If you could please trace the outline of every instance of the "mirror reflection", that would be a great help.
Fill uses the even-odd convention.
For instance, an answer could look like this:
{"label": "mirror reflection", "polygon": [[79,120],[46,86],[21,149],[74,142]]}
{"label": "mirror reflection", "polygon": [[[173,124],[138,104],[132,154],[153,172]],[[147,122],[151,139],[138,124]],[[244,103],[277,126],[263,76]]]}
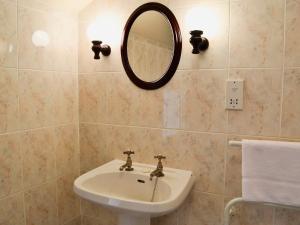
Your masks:
{"label": "mirror reflection", "polygon": [[174,44],[172,28],[168,20],[161,13],[154,11],[146,11],[139,16],[135,21],[132,26],[129,33],[127,49],[128,53],[128,57],[129,63],[134,73],[142,80],[148,82],[152,82],[160,79],[165,73],[168,70],[173,57],[174,49]]}

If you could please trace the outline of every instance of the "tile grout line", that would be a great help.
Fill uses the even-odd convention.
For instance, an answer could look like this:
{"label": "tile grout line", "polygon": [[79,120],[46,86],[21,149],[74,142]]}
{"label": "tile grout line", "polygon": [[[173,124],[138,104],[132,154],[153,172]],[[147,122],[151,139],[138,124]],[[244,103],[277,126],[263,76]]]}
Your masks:
{"label": "tile grout line", "polygon": [[3,133],[0,133],[0,136],[11,135],[15,134],[19,134],[27,132],[32,132],[41,130],[46,129],[52,129],[64,127],[75,125],[77,125],[76,122],[74,122],[72,123],[60,124],[56,125],[44,126],[35,128],[23,129],[12,131],[7,132]]}
{"label": "tile grout line", "polygon": [[284,7],[283,24],[283,51],[282,55],[283,61],[281,83],[281,93],[280,110],[279,127],[279,135],[281,138],[282,134],[282,122],[283,114],[284,96],[284,91],[285,73],[285,67],[286,47],[286,23],[287,5],[287,0],[285,0],[284,3]]}
{"label": "tile grout line", "polygon": [[[17,64],[16,68],[17,72],[17,79],[18,83],[17,92],[17,105],[18,103],[17,110],[17,127],[19,130],[20,126],[20,81],[19,65],[20,57],[19,34],[19,0],[16,0],[16,32],[17,48],[16,46],[17,52]],[[21,174],[22,192],[23,208],[24,224],[27,225],[26,212],[25,192],[24,187],[24,153],[21,149],[20,143],[20,139],[18,145],[18,150],[20,151],[21,157]]]}
{"label": "tile grout line", "polygon": [[[224,178],[223,182],[223,209],[225,206],[224,204],[225,198],[227,175],[227,169],[228,151],[228,143],[227,145],[228,140],[229,122],[229,110],[227,110],[225,109],[227,118],[226,129],[225,134],[226,132],[226,147],[224,150],[224,163],[223,170],[224,168],[223,174]],[[229,11],[228,20],[228,53],[227,58],[228,56],[227,65],[227,79],[231,78],[230,77],[230,65],[231,61],[230,57],[231,53],[231,1],[229,0],[228,3],[228,13]],[[226,99],[225,98],[224,101],[224,109],[226,104]],[[226,98],[226,92],[225,94],[225,97]],[[226,86],[227,85],[225,84],[223,85]],[[225,86],[225,90],[226,90],[226,88]]]}
{"label": "tile grout line", "polygon": [[55,177],[56,178],[52,178],[41,183],[32,185],[27,187],[23,187],[22,190],[14,192],[10,194],[3,197],[0,197],[0,201],[5,199],[13,197],[23,193],[25,194],[27,192],[34,189],[38,188],[56,181],[57,178]]}
{"label": "tile grout line", "polygon": [[[217,71],[230,70],[234,69],[235,70],[280,70],[283,68],[281,67],[231,67],[228,61],[228,65],[227,67],[219,68],[197,68],[181,69],[177,69],[178,72],[182,72],[201,71],[211,71],[209,70]],[[89,72],[78,72],[79,76],[82,75],[91,75],[89,76],[100,74],[114,74],[112,73],[118,74],[122,74],[125,72],[121,71],[91,71]],[[290,67],[286,67],[288,68],[292,68],[299,69],[300,67],[294,66]],[[33,70],[31,69],[23,69],[26,70]],[[65,71],[68,72],[73,72],[71,71]],[[230,61],[230,58],[227,60]],[[59,72],[58,70],[57,72]]]}
{"label": "tile grout line", "polygon": [[[79,165],[78,172],[77,170],[79,177],[81,174],[81,152],[80,129],[80,88],[79,69],[79,63],[80,65],[79,58],[79,53],[80,43],[79,45],[80,40],[79,35],[80,37],[80,22],[78,17],[77,26],[77,76],[76,85],[77,85],[76,89],[77,112],[76,111],[77,120],[76,122],[77,126],[76,131],[77,129],[76,137],[77,135],[77,145],[79,158],[78,161]],[[79,208],[80,220],[80,224],[83,224],[82,215],[83,215],[82,202],[81,198],[79,196]]]}
{"label": "tile grout line", "polygon": [[279,139],[295,140],[299,140],[299,138],[293,138],[274,136],[270,136],[264,135],[266,136],[261,135],[251,134],[242,134],[234,133],[218,132],[202,131],[192,130],[188,130],[173,128],[153,127],[140,126],[123,124],[117,124],[98,122],[80,122],[80,125],[102,126],[109,126],[127,128],[146,129],[158,130],[163,131],[173,130],[174,131],[192,133],[204,134],[213,135],[219,135],[232,136],[243,137],[260,138]]}
{"label": "tile grout line", "polygon": [[57,166],[57,153],[56,149],[57,145],[57,135],[55,131],[55,128],[53,128],[52,132],[51,132],[53,136],[53,149],[52,149],[54,153],[54,162],[55,178],[55,193],[56,211],[57,221],[59,225],[60,223],[59,213],[58,194],[58,179],[59,181]]}

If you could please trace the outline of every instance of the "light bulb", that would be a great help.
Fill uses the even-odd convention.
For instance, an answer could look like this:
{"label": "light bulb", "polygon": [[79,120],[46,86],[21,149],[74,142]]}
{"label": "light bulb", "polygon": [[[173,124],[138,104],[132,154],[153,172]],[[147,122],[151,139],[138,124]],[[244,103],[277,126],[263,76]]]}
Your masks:
{"label": "light bulb", "polygon": [[44,31],[40,30],[35,31],[32,35],[32,43],[37,47],[45,47],[50,43],[50,39],[48,33]]}
{"label": "light bulb", "polygon": [[205,36],[212,37],[216,36],[218,34],[220,27],[220,20],[217,12],[212,7],[204,6],[195,7],[188,11],[185,18],[185,25],[188,30],[188,31],[197,30],[201,30],[203,31]]}
{"label": "light bulb", "polygon": [[113,44],[119,41],[121,36],[122,31],[121,24],[121,20],[119,16],[115,13],[107,12],[108,13],[104,13],[97,17],[95,21],[89,25],[86,31],[87,36],[90,41],[96,40],[100,40],[101,41],[105,44]]}

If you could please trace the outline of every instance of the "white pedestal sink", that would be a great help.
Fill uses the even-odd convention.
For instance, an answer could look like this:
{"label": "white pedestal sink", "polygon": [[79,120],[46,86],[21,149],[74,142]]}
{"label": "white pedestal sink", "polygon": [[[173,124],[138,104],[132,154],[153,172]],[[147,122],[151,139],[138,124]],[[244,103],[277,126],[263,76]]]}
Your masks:
{"label": "white pedestal sink", "polygon": [[194,182],[193,176],[191,171],[181,170],[169,168],[164,168],[165,177],[155,178],[150,182],[150,172],[154,170],[156,166],[146,164],[134,163],[133,165],[134,171],[119,171],[120,166],[126,162],[119,160],[114,160],[82,175],[75,180],[74,185],[74,191],[83,198],[109,208],[118,213],[119,221],[119,225],[150,225],[150,218],[167,214],[173,211],[180,206],[190,191]]}

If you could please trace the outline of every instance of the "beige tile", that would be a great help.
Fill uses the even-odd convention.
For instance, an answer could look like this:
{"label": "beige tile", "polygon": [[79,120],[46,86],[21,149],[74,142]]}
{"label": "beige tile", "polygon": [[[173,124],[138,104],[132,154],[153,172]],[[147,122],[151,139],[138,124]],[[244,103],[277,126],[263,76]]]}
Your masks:
{"label": "beige tile", "polygon": [[[55,71],[73,72],[77,72],[78,68],[78,26],[77,15],[70,15],[66,13],[59,13],[55,11],[57,13],[52,14],[50,19],[51,21],[51,25],[54,25],[53,42],[55,50],[54,67]],[[63,4],[61,0],[59,2]],[[69,5],[72,5],[71,1]],[[53,21],[57,21],[54,24]]]}
{"label": "beige tile", "polygon": [[116,124],[133,124],[136,119],[138,111],[138,105],[139,101],[138,100],[140,91],[129,79],[125,73],[115,73],[110,75],[109,94],[107,99],[108,103],[108,113],[109,117],[107,120],[108,122]]}
{"label": "beige tile", "polygon": [[276,212],[275,221],[274,225],[298,225],[300,220],[300,214],[299,210],[293,210],[283,209],[277,208],[275,212]]}
{"label": "beige tile", "polygon": [[73,175],[69,174],[69,175],[62,177],[57,180],[57,198],[58,210],[59,224],[64,224],[76,217],[80,216],[80,201],[78,196],[74,193],[73,188],[73,183],[76,178],[78,175],[77,174]]}
{"label": "beige tile", "polygon": [[[175,8],[173,11],[180,25],[182,37],[182,54],[179,69],[189,69],[212,68],[227,68],[228,62],[228,43],[229,21],[229,4],[225,1],[199,1],[194,1],[195,4],[190,4],[185,1],[180,2],[185,7]],[[209,49],[199,54],[192,54],[192,47],[189,41],[191,36],[190,31],[196,29],[203,30],[203,37],[206,37],[209,41]],[[174,1],[170,1],[171,5]]]}
{"label": "beige tile", "polygon": [[23,70],[19,72],[19,76],[20,110],[20,126],[22,129],[35,128],[53,125],[54,118],[53,101],[53,73],[51,72],[34,71],[28,70]]}
{"label": "beige tile", "polygon": [[270,67],[281,68],[283,60],[282,57],[283,48],[284,0],[266,1],[255,0],[251,1],[238,1],[231,1],[231,10],[230,51],[230,61],[231,67]]}
{"label": "beige tile", "polygon": [[221,222],[223,210],[223,197],[215,195],[205,194],[198,192],[193,191],[185,201],[185,203],[181,207],[179,211],[179,225],[221,225]]}
{"label": "beige tile", "polygon": [[[184,143],[187,147],[177,147],[178,152],[184,149],[188,148],[188,150],[184,152],[183,156],[180,161],[181,166],[179,167],[182,169],[191,169],[194,173],[196,179],[195,184],[195,189],[201,191],[219,194],[223,194],[224,190],[224,157],[226,146],[226,139],[225,135],[217,135],[199,134],[187,133],[187,140],[180,145],[182,146]],[[177,160],[175,157],[173,160]]]}
{"label": "beige tile", "polygon": [[[137,149],[137,144],[135,136],[137,129],[141,135],[141,136],[145,134],[144,129],[140,128],[139,130],[139,128],[133,129],[135,128],[117,126],[113,126],[108,129],[107,130],[106,140],[107,142],[106,147],[107,145],[107,152],[110,157],[123,160],[127,160],[125,154],[123,157],[123,152],[126,150],[131,150],[135,152],[135,154],[131,156],[133,161],[138,161],[142,159],[140,158],[144,158],[143,162],[145,161],[146,156],[142,154],[138,154],[138,151],[143,151],[143,149]],[[145,136],[143,136],[144,143],[146,143]]]}
{"label": "beige tile", "polygon": [[[238,225],[242,224],[245,225],[251,225],[255,224],[260,225],[272,225],[273,223],[273,208],[269,206],[265,206],[261,204],[256,204],[242,203],[237,205],[233,208],[234,214],[234,215],[230,220],[230,224],[234,225]],[[227,202],[231,199],[226,199]]]}
{"label": "beige tile", "polygon": [[[53,10],[42,3],[37,1],[30,1],[29,4],[33,4],[38,10],[21,6],[25,4],[20,3],[19,10],[19,18],[18,26],[19,38],[18,42],[20,47],[19,50],[19,64],[20,68],[38,69],[74,72],[77,71],[77,22],[76,17],[65,13],[65,14]],[[32,35],[37,31],[43,31],[47,33],[49,38],[49,44],[44,47],[35,46],[32,41]],[[41,8],[45,11],[39,10]]]}
{"label": "beige tile", "polygon": [[17,11],[17,6],[13,1],[9,2],[10,1],[1,0],[0,3],[1,12],[0,13],[0,66],[15,67],[17,66]]}
{"label": "beige tile", "polygon": [[23,198],[23,194],[18,194],[18,195],[3,199],[0,200],[0,224],[3,225],[25,225],[24,211],[24,207],[23,202],[24,202]]}
{"label": "beige tile", "polygon": [[178,223],[178,211],[174,211],[176,212],[173,212],[164,216],[152,218],[151,221],[151,225],[177,225]]}
{"label": "beige tile", "polygon": [[102,126],[94,125],[89,125],[81,124],[80,127],[80,169],[81,173],[84,173],[101,165],[106,162],[107,162],[106,157],[107,159],[106,146],[106,127]]}
{"label": "beige tile", "polygon": [[285,71],[284,80],[283,105],[282,115],[281,134],[283,136],[287,137],[300,138],[300,104],[299,100],[300,96],[300,69],[288,69]]}
{"label": "beige tile", "polygon": [[107,221],[102,219],[103,218],[98,218],[83,216],[82,219],[82,225],[117,225],[117,222],[111,223],[111,221]]}
{"label": "beige tile", "polygon": [[110,78],[113,74],[105,73],[97,74],[80,75],[79,80],[79,93],[80,105],[79,109],[80,113],[80,122],[106,122],[107,118],[107,110],[108,102],[107,104],[108,96],[108,91],[110,83]]}
{"label": "beige tile", "polygon": [[136,152],[132,157],[133,161],[157,165],[157,160],[153,158],[155,154],[164,154],[168,158],[162,163],[166,166],[181,169],[189,169],[193,171],[196,179],[195,185],[195,189],[207,192],[223,194],[224,190],[224,155],[226,147],[226,137],[223,135],[211,135],[191,133],[178,131],[143,128],[133,128],[114,126],[107,137],[107,153],[110,157],[107,159],[126,159],[126,157],[121,153],[128,148]]}
{"label": "beige tile", "polygon": [[79,158],[78,135],[77,127],[74,125],[69,125],[71,126],[67,126],[55,128],[55,143],[56,165],[56,170],[57,170],[56,174],[59,176],[64,176],[71,173],[79,175],[79,165],[80,163]]}
{"label": "beige tile", "polygon": [[82,207],[82,214],[85,218],[87,216],[92,218],[96,218],[100,219],[101,223],[101,225],[106,225],[117,224],[117,214],[114,212],[113,212],[106,208],[100,206],[96,204],[86,200],[81,199],[83,200],[81,201]]}
{"label": "beige tile", "polygon": [[[242,154],[241,147],[229,146],[228,147],[226,153],[226,170],[225,175],[226,173],[225,180],[225,195],[230,196],[240,197],[242,193]],[[234,138],[230,138],[227,140],[234,140]],[[242,139],[238,139],[236,140],[240,140]]]}
{"label": "beige tile", "polygon": [[179,73],[184,81],[182,97],[182,128],[189,130],[193,130],[217,132],[225,132],[226,130],[227,113],[225,109],[224,103],[225,99],[225,82],[227,78],[227,70],[199,70],[201,71],[183,72]]}
{"label": "beige tile", "polygon": [[35,188],[25,192],[25,208],[26,224],[49,225],[57,224],[58,220],[57,215],[57,206],[55,181]]}
{"label": "beige tile", "polygon": [[132,124],[135,125],[144,127],[171,128],[180,128],[181,98],[180,91],[181,79],[182,77],[175,74],[173,78],[164,86],[159,89],[154,91],[149,91],[135,88],[131,93],[135,96],[132,96],[133,101],[129,103],[131,104],[130,108],[134,110],[131,116]]}
{"label": "beige tile", "polygon": [[[131,113],[129,121],[130,120],[131,120],[133,125],[134,124],[139,126],[156,127],[163,127],[164,111],[164,95],[162,91],[161,90],[153,91],[140,90],[139,92],[138,90],[138,98],[132,97],[129,98],[133,100],[127,103],[129,103],[128,108],[131,109],[135,107],[137,108]],[[178,108],[177,103],[176,103],[175,107]],[[174,97],[177,98],[176,94]]]}
{"label": "beige tile", "polygon": [[51,12],[55,10],[55,8],[53,8],[50,4],[46,4],[51,2],[47,1],[35,0],[18,0],[18,5],[29,8],[36,9],[36,10],[49,11],[51,10]]}
{"label": "beige tile", "polygon": [[55,157],[54,144],[53,129],[43,129],[41,130],[31,131],[21,135],[21,148],[23,155],[23,177],[24,187],[28,188],[34,185],[38,185],[47,181],[54,178],[56,174],[55,169]]}
{"label": "beige tile", "polygon": [[0,133],[3,133],[11,131],[18,129],[18,74],[16,69],[8,69],[0,68]]}
{"label": "beige tile", "polygon": [[[186,1],[178,0],[169,0],[168,4],[167,5],[171,10],[175,10],[179,8],[191,7],[199,5],[199,3],[205,3],[208,1],[204,0],[184,0]],[[228,2],[228,0],[211,0],[211,2],[215,1],[216,2]]]}
{"label": "beige tile", "polygon": [[281,84],[282,71],[274,69],[233,69],[230,73],[230,79],[244,79],[244,103],[243,110],[239,111],[229,111],[228,129],[230,133],[241,134],[254,135],[277,136],[279,135],[280,112]]}
{"label": "beige tile", "polygon": [[[144,3],[148,1],[144,0],[128,0],[124,1],[114,0],[103,0],[101,1],[91,1],[84,9],[79,12],[79,20],[82,22],[90,22],[94,21],[96,17],[100,16],[100,13],[104,8],[110,11],[114,12],[118,14],[123,14],[125,10],[125,12],[130,11],[131,14],[135,8]],[[127,20],[130,15],[127,15],[128,17],[124,18],[122,16],[121,20],[122,26],[121,25],[122,29],[124,24]]]}
{"label": "beige tile", "polygon": [[81,216],[79,216],[79,217],[72,220],[64,224],[67,225],[81,225]]}
{"label": "beige tile", "polygon": [[19,135],[15,134],[10,135],[1,135],[0,138],[0,182],[1,186],[0,191],[0,198],[2,198],[16,192],[22,190],[22,155],[19,146]]}
{"label": "beige tile", "polygon": [[54,109],[55,119],[54,119],[56,124],[66,124],[75,122],[77,110],[76,97],[77,93],[76,92],[76,79],[75,74],[71,73],[54,73],[54,81],[53,79],[54,86],[53,105]]}
{"label": "beige tile", "polygon": [[158,131],[145,128],[131,128],[127,127],[113,126],[108,130],[107,139],[107,154],[109,155],[108,159],[117,159],[126,160],[126,156],[122,154],[126,150],[131,150],[136,153],[132,156],[132,161],[137,162],[148,163],[155,164],[156,162],[153,157],[156,154],[155,151],[159,151],[157,147],[160,143],[158,137],[159,132]]}
{"label": "beige tile", "polygon": [[300,18],[299,14],[300,8],[300,1],[298,0],[287,0],[286,3],[286,18],[285,49],[286,49],[285,56],[285,65],[289,67],[297,66],[298,68],[300,65],[300,33]]}
{"label": "beige tile", "polygon": [[[40,0],[19,0],[18,3],[27,7],[29,7],[41,10],[53,10],[57,12],[72,13],[76,13],[86,6],[88,4],[92,1],[90,0],[65,0],[61,1],[57,0],[44,0],[46,1]],[[14,1],[16,0],[12,0],[10,1]]]}
{"label": "beige tile", "polygon": [[[56,58],[55,50],[54,33],[55,35],[54,24],[52,18],[48,15],[46,13],[28,8],[25,8],[20,6],[18,10],[18,14],[19,18],[18,23],[18,31],[19,57],[19,67],[28,69],[40,69],[53,70],[55,65],[55,56]],[[35,31],[40,31],[40,30],[45,32],[48,34],[50,42],[46,47],[38,47],[33,44],[32,40],[32,36]]]}

